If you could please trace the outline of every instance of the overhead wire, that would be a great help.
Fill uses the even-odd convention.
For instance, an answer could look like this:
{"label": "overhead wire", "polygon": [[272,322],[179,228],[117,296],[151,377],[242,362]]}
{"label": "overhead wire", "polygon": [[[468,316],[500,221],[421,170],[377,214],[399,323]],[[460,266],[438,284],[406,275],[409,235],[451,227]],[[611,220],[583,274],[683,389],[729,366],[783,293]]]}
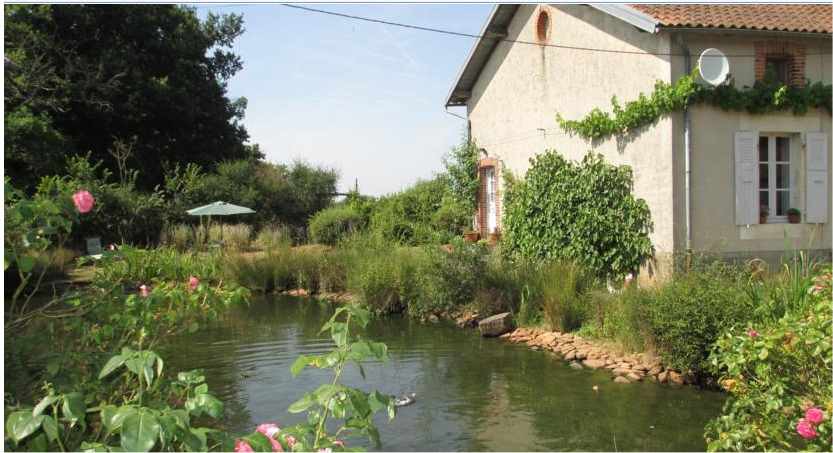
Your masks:
{"label": "overhead wire", "polygon": [[[507,37],[491,36],[454,31],[430,27],[422,26],[366,17],[292,4],[282,3],[281,6],[316,13],[349,19],[381,24],[403,28],[469,38],[476,39],[489,39],[512,43],[564,49],[605,53],[640,55],[657,56],[686,56],[682,53],[664,52],[652,52],[606,49],[591,47],[544,43],[506,38]],[[725,56],[739,58],[744,57],[755,58],[756,54],[728,54]],[[809,53],[804,56],[821,55],[830,55],[826,53],[813,54]]]}

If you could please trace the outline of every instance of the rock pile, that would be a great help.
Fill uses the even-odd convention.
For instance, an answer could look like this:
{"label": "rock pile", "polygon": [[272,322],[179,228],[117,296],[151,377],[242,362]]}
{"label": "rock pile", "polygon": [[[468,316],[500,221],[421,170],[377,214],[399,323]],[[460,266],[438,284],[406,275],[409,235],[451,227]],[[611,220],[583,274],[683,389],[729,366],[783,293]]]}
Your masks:
{"label": "rock pile", "polygon": [[687,383],[691,383],[691,379],[677,371],[666,369],[658,359],[642,353],[638,354],[623,354],[607,350],[601,346],[572,334],[556,332],[548,332],[540,329],[519,328],[500,337],[516,343],[525,343],[533,349],[551,351],[560,355],[574,368],[585,367],[595,369],[608,369],[613,373],[615,383],[628,383],[645,380],[680,385]]}

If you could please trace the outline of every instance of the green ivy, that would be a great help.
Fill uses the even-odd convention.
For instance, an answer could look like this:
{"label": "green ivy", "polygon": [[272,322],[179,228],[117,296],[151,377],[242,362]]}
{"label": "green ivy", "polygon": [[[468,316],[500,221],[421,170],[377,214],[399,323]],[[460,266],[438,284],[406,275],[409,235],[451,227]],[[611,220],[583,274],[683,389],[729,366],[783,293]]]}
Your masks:
{"label": "green ivy", "polygon": [[615,166],[606,162],[600,154],[588,153],[580,163],[569,161],[553,151],[548,151],[533,158],[525,179],[515,180],[508,185],[504,201],[505,211],[503,223],[505,234],[502,245],[508,253],[530,258],[573,260],[605,277],[617,278],[637,269],[653,252],[649,236],[652,226],[647,202],[632,195],[632,170],[626,166]]}
{"label": "green ivy", "polygon": [[831,85],[820,82],[810,83],[803,87],[788,86],[768,78],[763,81],[759,81],[751,88],[738,89],[731,83],[715,87],[705,87],[696,83],[695,75],[691,74],[683,77],[671,84],[658,80],[650,96],[640,93],[638,99],[621,106],[615,96],[611,99],[612,112],[605,112],[596,107],[580,120],[566,120],[556,113],[556,121],[561,129],[571,135],[577,135],[588,140],[595,140],[628,133],[636,129],[655,122],[665,115],[682,110],[688,106],[703,103],[709,104],[727,111],[744,111],[755,114],[777,111],[791,111],[795,114],[804,114],[811,108],[824,108],[829,114],[831,110]]}

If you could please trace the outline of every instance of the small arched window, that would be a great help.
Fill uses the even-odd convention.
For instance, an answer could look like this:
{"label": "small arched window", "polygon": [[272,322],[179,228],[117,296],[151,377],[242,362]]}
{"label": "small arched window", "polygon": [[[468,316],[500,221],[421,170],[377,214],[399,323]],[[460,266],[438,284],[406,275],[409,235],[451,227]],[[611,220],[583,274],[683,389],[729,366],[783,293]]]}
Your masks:
{"label": "small arched window", "polygon": [[546,42],[549,37],[550,23],[550,19],[549,14],[545,9],[541,9],[538,15],[536,26],[537,35],[537,39],[541,42]]}

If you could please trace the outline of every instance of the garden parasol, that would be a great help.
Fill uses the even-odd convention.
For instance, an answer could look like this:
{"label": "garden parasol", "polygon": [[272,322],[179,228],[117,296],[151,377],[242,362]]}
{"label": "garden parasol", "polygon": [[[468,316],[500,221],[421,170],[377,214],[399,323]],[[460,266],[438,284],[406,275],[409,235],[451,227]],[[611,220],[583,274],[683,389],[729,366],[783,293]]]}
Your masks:
{"label": "garden parasol", "polygon": [[[236,205],[222,201],[216,201],[216,202],[188,210],[187,214],[194,216],[208,216],[210,221],[210,216],[221,216],[245,214],[251,214],[257,212],[249,208]],[[222,222],[221,224],[221,241],[222,239]]]}

